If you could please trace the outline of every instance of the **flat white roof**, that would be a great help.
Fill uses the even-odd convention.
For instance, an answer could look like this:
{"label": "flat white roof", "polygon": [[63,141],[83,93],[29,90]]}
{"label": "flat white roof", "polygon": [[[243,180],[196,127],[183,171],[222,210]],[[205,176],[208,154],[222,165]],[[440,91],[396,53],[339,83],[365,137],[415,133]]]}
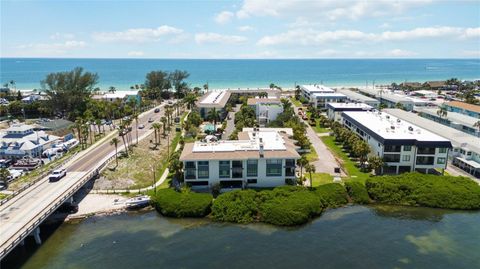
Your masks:
{"label": "flat white roof", "polygon": [[203,142],[199,141],[195,142],[193,148],[192,152],[223,152],[246,151],[259,151],[261,142],[262,139],[264,150],[286,150],[285,142],[278,132],[274,130],[268,130],[264,130],[257,132],[248,131],[249,140],[221,140],[217,142]]}
{"label": "flat white roof", "polygon": [[334,90],[330,88],[323,85],[313,84],[309,85],[301,85],[301,86],[304,90],[309,92],[310,94],[315,93],[323,93],[321,92],[328,93],[328,92],[333,93],[334,91]]}
{"label": "flat white roof", "polygon": [[224,98],[227,93],[227,91],[213,91],[211,92],[210,92],[198,103],[203,104],[219,104],[222,99]]}
{"label": "flat white roof", "polygon": [[385,139],[400,140],[434,141],[439,142],[448,142],[449,140],[436,134],[426,130],[412,123],[406,121],[384,112],[375,111],[369,112],[370,111],[362,112],[352,111],[354,112],[344,112],[343,114],[347,116]]}
{"label": "flat white roof", "polygon": [[343,94],[339,93],[331,92],[332,93],[328,92],[323,92],[321,93],[313,93],[312,96],[316,98],[334,97],[344,97],[346,98],[347,96]]}
{"label": "flat white roof", "polygon": [[354,91],[346,89],[337,89],[337,93],[341,93],[347,96],[347,98],[353,101],[368,102],[372,102],[379,103],[379,101],[378,100],[364,95]]}
{"label": "flat white roof", "polygon": [[363,109],[368,110],[372,109],[373,107],[367,104],[363,103],[356,103],[352,102],[344,103],[340,103],[330,102],[332,103],[328,103],[328,106],[339,110],[353,108],[359,108]]}
{"label": "flat white roof", "polygon": [[408,112],[400,109],[384,109],[384,111],[390,114],[400,118],[404,120],[421,126],[428,130],[441,136],[450,139],[454,147],[456,147],[468,149],[480,154],[480,138],[474,136],[453,128],[447,126],[433,121],[422,117],[412,112]]}
{"label": "flat white roof", "polygon": [[[448,111],[448,112],[445,118],[454,123],[460,124],[471,127],[477,129],[477,128],[472,126],[479,120],[479,119],[468,116],[469,115],[462,114],[455,112]],[[438,108],[420,108],[416,111],[436,116],[438,116],[437,111],[438,113]]]}

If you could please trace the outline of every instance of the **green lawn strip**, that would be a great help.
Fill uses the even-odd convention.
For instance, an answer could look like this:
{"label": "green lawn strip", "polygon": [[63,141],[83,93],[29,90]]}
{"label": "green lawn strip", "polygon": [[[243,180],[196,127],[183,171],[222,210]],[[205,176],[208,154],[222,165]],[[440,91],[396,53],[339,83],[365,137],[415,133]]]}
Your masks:
{"label": "green lawn strip", "polygon": [[339,145],[336,145],[333,137],[331,136],[323,136],[325,137],[320,137],[321,139],[328,148],[338,157],[343,160],[343,166],[347,171],[350,180],[358,181],[364,183],[367,178],[369,178],[370,173],[364,173],[359,170],[356,166],[356,163],[350,160],[346,153],[341,149]]}
{"label": "green lawn strip", "polygon": [[[312,186],[315,187],[326,184],[333,183],[333,176],[327,173],[313,173],[312,176]],[[307,180],[311,179],[310,178],[308,173],[305,174]]]}
{"label": "green lawn strip", "polygon": [[293,96],[291,99],[290,97],[290,100],[294,105],[298,107],[302,107],[303,105],[300,101],[296,100]]}
{"label": "green lawn strip", "polygon": [[308,161],[311,162],[318,160],[318,155],[315,150],[313,146],[310,146],[310,152],[306,153],[305,155]]}
{"label": "green lawn strip", "polygon": [[329,128],[325,128],[320,126],[319,119],[316,119],[316,126],[314,126],[312,127],[316,133],[326,133],[330,132],[330,129]]}

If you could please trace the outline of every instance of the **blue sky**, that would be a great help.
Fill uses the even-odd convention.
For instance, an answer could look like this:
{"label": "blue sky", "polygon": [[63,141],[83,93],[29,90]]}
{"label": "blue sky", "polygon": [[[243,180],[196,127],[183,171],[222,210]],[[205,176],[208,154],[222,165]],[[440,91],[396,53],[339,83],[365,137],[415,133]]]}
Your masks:
{"label": "blue sky", "polygon": [[455,58],[480,58],[480,1],[394,0],[355,1],[345,0],[312,1],[300,0],[188,1],[85,1],[1,0],[1,26],[0,57],[144,58]]}

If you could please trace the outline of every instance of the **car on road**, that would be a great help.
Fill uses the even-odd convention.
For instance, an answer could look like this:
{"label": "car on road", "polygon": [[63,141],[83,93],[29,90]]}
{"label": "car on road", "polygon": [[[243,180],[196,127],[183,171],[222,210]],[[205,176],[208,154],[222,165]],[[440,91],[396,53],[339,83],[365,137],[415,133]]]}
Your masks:
{"label": "car on road", "polygon": [[148,123],[152,123],[154,121],[153,118],[149,118],[148,121]]}
{"label": "car on road", "polygon": [[173,104],[173,102],[169,100],[168,103],[169,104]]}
{"label": "car on road", "polygon": [[159,113],[160,111],[159,107],[158,109],[157,107],[154,111],[154,113]]}
{"label": "car on road", "polygon": [[138,129],[144,129],[145,127],[145,125],[144,124],[140,124],[138,127]]}
{"label": "car on road", "polygon": [[52,182],[57,181],[66,176],[67,173],[65,168],[61,168],[61,169],[54,170],[50,175],[49,177],[49,181]]}

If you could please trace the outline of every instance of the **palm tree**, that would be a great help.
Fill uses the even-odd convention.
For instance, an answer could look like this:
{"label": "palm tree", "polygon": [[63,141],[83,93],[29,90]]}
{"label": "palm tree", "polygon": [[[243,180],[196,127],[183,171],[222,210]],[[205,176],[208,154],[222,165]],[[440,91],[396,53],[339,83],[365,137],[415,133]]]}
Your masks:
{"label": "palm tree", "polygon": [[368,159],[368,160],[370,167],[374,170],[376,174],[379,174],[381,167],[383,167],[384,164],[383,159],[378,156],[373,156]]}
{"label": "palm tree", "polygon": [[138,113],[134,113],[133,116],[134,120],[135,118],[136,126],[136,143],[138,146],[138,120],[139,116]]}
{"label": "palm tree", "polygon": [[207,117],[211,122],[212,120],[215,127],[216,129],[216,124],[219,119],[220,121],[220,115],[219,111],[218,111],[215,108],[211,109],[208,113]]}
{"label": "palm tree", "polygon": [[171,118],[173,114],[173,110],[172,106],[166,106],[165,109],[165,114],[167,117],[167,122],[169,126],[172,124]]}
{"label": "palm tree", "polygon": [[119,127],[120,129],[119,135],[122,137],[123,143],[125,148],[126,156],[128,157],[129,155],[128,150],[128,146],[126,142],[126,137],[125,137],[127,133],[126,134],[127,130],[126,127],[123,125]]}
{"label": "palm tree", "polygon": [[0,171],[0,182],[3,182],[3,185],[6,186],[7,186],[8,182],[8,177],[10,176],[10,172],[9,171],[7,168],[1,168]]}
{"label": "palm tree", "polygon": [[115,147],[115,155],[116,163],[116,167],[118,167],[118,145],[119,141],[118,138],[114,137],[110,142],[110,145],[114,145]]}
{"label": "palm tree", "polygon": [[190,93],[186,95],[183,100],[184,100],[184,101],[187,105],[188,109],[192,109],[195,105],[197,100],[197,96],[194,94]]}
{"label": "palm tree", "polygon": [[442,105],[437,111],[437,115],[441,118],[446,117],[448,113],[446,107]]}
{"label": "palm tree", "polygon": [[300,178],[302,177],[303,173],[303,168],[309,163],[306,157],[304,155],[299,159],[297,161],[297,165],[301,166],[300,167]]}
{"label": "palm tree", "polygon": [[163,136],[167,135],[166,134],[167,121],[168,121],[166,117],[161,117],[160,121],[162,122],[163,128]]}
{"label": "palm tree", "polygon": [[115,93],[116,92],[116,88],[114,86],[110,86],[108,92],[111,93]]}
{"label": "palm tree", "polygon": [[160,131],[161,125],[161,124],[157,122],[156,122],[152,124],[152,128],[154,129],[155,141],[155,145],[160,144],[158,138],[157,140],[159,129]]}
{"label": "palm tree", "polygon": [[310,173],[309,174],[310,182],[310,188],[312,188],[313,187],[312,182],[312,173],[315,173],[316,171],[316,169],[314,165],[312,164],[307,164],[305,168],[306,172]]}
{"label": "palm tree", "polygon": [[473,127],[477,127],[479,132],[478,136],[480,137],[480,120],[478,120],[478,121],[474,123]]}

